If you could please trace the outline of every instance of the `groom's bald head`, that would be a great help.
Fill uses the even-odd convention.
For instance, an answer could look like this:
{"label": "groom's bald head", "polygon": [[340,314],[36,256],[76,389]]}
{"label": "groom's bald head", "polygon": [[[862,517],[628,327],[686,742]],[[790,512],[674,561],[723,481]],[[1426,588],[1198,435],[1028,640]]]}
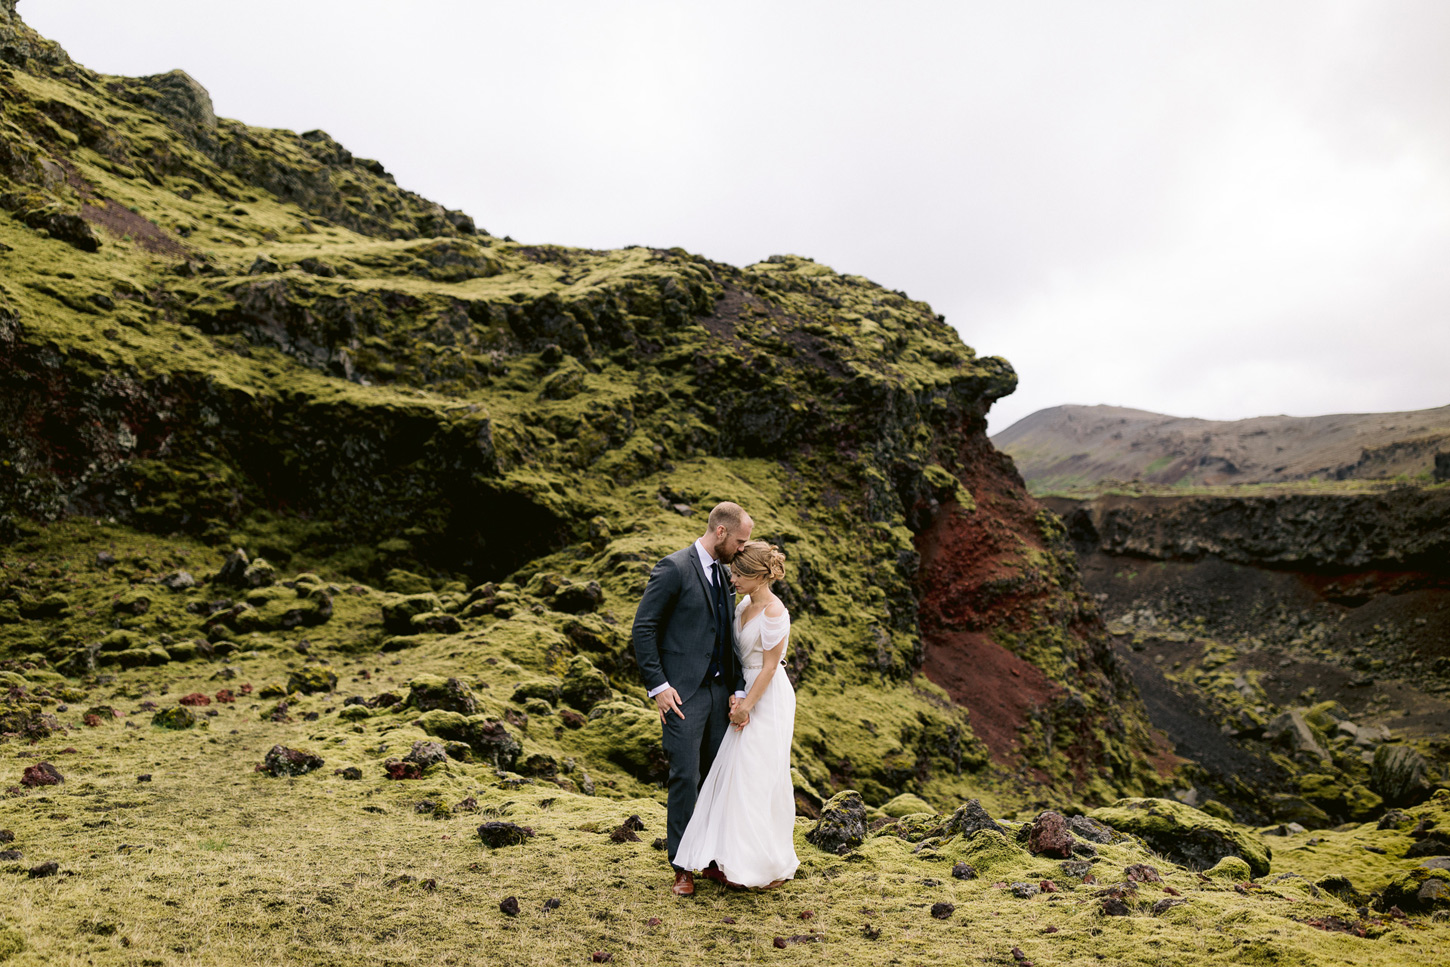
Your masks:
{"label": "groom's bald head", "polygon": [[748,541],[754,520],[737,504],[726,501],[718,504],[711,510],[703,542],[718,561],[729,563]]}

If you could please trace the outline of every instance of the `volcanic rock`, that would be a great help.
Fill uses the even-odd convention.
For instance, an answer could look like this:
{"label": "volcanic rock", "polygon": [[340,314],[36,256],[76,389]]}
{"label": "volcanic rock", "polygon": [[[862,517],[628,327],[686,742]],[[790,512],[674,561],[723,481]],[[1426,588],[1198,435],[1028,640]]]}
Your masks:
{"label": "volcanic rock", "polygon": [[846,790],[834,796],[824,804],[820,817],[806,835],[807,840],[824,851],[843,855],[863,843],[866,835],[865,804],[859,793],[853,790]]}

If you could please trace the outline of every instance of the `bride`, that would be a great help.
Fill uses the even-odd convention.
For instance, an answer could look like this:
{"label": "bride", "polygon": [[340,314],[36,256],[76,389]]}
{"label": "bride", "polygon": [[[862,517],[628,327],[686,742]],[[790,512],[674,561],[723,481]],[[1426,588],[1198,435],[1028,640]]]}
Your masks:
{"label": "bride", "polygon": [[696,805],[681,840],[673,863],[684,870],[703,869],[703,875],[734,887],[774,887],[792,878],[799,864],[793,846],[795,808],[790,761],[796,701],[791,683],[782,669],[790,622],[786,609],[769,587],[784,575],[784,556],[777,547],[762,541],[748,541],[732,562],[732,583],[743,597],[736,606],[735,627],[736,651],[744,671],[747,693],[731,710],[732,728],[727,732],[700,791]]}

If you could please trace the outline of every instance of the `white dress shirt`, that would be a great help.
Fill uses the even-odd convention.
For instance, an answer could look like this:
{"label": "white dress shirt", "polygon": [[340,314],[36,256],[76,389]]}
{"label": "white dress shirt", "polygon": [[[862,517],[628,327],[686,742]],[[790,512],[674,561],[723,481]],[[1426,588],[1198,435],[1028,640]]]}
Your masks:
{"label": "white dress shirt", "polygon": [[[713,575],[712,568],[716,560],[703,543],[702,539],[697,539],[693,545],[700,559],[703,569],[713,589]],[[652,698],[671,687],[667,681],[647,693],[647,697]],[[746,693],[742,690],[736,690],[735,695],[739,698],[744,698]],[[721,580],[726,580],[722,567]],[[733,615],[729,617],[733,624]]]}

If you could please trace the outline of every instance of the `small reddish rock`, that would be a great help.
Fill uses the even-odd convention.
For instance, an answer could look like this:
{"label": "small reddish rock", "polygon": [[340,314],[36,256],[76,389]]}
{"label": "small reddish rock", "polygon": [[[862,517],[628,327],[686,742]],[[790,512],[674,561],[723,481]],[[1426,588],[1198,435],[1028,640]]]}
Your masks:
{"label": "small reddish rock", "polygon": [[235,700],[235,694],[229,689],[220,689],[215,695],[215,700],[219,703],[233,703]]}
{"label": "small reddish rock", "polygon": [[1127,866],[1124,870],[1125,877],[1129,882],[1148,883],[1162,883],[1162,878],[1156,868],[1148,864],[1139,863]]}
{"label": "small reddish rock", "polygon": [[204,694],[197,692],[186,695],[179,699],[180,704],[192,706],[205,706],[211,704],[211,698]]}
{"label": "small reddish rock", "polygon": [[45,785],[54,785],[64,782],[64,778],[53,764],[47,761],[43,761],[24,769],[21,780],[21,785],[28,787],[35,787]]}
{"label": "small reddish rock", "polygon": [[239,686],[240,693],[244,695],[250,695],[254,689],[250,683],[244,683]]}
{"label": "small reddish rock", "polygon": [[662,924],[662,919],[657,917],[652,917],[648,919],[646,926],[651,927],[655,927]]}
{"label": "small reddish rock", "polygon": [[612,960],[612,952],[596,951],[592,955],[592,962],[597,963],[606,963]]}
{"label": "small reddish rock", "polygon": [[1059,813],[1052,811],[1045,811],[1033,822],[1027,843],[1028,850],[1034,854],[1043,854],[1063,859],[1071,857],[1075,840],[1068,827],[1066,819]]}
{"label": "small reddish rock", "polygon": [[1040,892],[1045,893],[1052,893],[1059,892],[1059,889],[1053,881],[1049,880],[1042,880],[1039,885]]}
{"label": "small reddish rock", "polygon": [[815,917],[815,912],[809,909],[800,912],[798,916],[802,920],[809,920]]}
{"label": "small reddish rock", "polygon": [[1102,910],[1105,915],[1110,916],[1128,916],[1130,911],[1126,904],[1120,899],[1116,897],[1111,896],[1102,898]]}

